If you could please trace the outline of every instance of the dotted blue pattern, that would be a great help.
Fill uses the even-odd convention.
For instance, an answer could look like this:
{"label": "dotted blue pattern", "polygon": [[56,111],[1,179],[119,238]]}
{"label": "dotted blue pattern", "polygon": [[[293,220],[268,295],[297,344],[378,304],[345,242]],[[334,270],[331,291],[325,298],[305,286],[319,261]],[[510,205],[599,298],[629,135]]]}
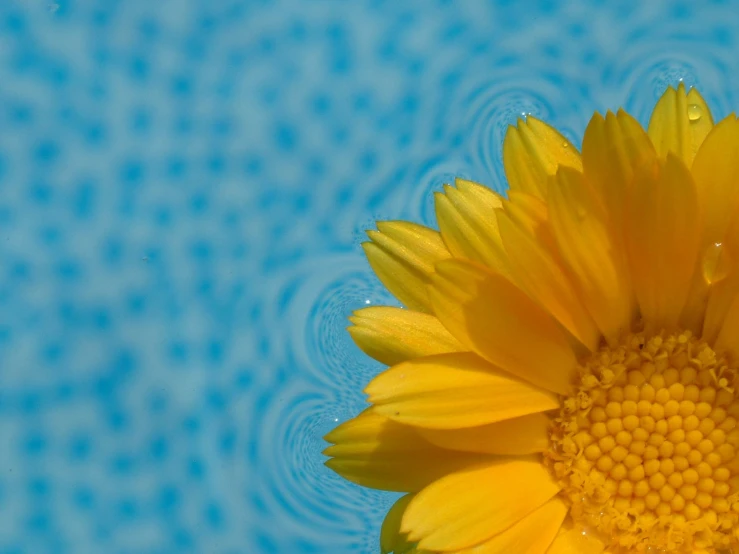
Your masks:
{"label": "dotted blue pattern", "polygon": [[718,117],[739,106],[737,2],[550,0],[447,1],[151,0],[1,0],[0,15],[0,554],[90,553],[333,554],[377,552],[379,524],[394,495],[360,489],[322,467],[323,433],[363,408],[362,387],[382,368],[359,353],[344,330],[348,313],[365,305],[393,303],[364,262],[358,243],[375,218],[399,218],[433,224],[432,192],[457,174],[504,189],[500,152],[505,126],[529,112],[556,124],[577,144],[591,112],[626,105],[643,123],[666,84],[699,84]]}

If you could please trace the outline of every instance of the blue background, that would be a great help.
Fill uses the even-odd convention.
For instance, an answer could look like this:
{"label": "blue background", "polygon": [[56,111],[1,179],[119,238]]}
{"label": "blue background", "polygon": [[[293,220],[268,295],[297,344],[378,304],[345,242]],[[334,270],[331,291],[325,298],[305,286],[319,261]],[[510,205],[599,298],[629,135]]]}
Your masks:
{"label": "blue background", "polygon": [[507,125],[526,112],[558,125],[577,145],[592,111],[625,106],[643,122],[667,84],[698,84],[719,118],[737,107],[739,22],[736,2],[442,1],[0,0],[0,554],[88,553],[331,554],[376,552],[380,521],[393,496],[349,485],[322,467],[323,433],[362,408],[362,387],[381,367],[358,353],[344,330],[348,313],[363,306],[393,302],[370,272],[358,245],[375,218],[406,219],[433,224],[432,192],[458,174],[504,190],[500,144]]}

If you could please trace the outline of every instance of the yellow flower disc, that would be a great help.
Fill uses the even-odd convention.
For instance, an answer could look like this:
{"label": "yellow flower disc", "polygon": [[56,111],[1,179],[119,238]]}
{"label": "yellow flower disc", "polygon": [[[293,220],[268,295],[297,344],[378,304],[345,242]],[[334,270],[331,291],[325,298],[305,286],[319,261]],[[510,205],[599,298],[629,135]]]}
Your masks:
{"label": "yellow flower disc", "polygon": [[571,517],[584,531],[607,537],[624,551],[657,552],[691,551],[707,547],[721,548],[729,546],[736,536],[739,519],[739,427],[739,399],[731,386],[737,377],[737,370],[705,343],[685,332],[677,335],[656,336],[646,340],[643,334],[630,334],[620,345],[598,351],[580,367],[580,383],[576,394],[566,399],[553,427],[551,448],[547,455],[548,463],[572,506]]}

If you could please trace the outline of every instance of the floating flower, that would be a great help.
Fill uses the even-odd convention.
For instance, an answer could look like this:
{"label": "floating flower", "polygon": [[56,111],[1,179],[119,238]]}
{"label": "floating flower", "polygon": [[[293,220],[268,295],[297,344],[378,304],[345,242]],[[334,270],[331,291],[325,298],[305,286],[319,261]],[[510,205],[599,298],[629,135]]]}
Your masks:
{"label": "floating flower", "polygon": [[355,312],[349,332],[364,352],[390,367],[366,387],[371,407],[328,434],[327,465],[345,478],[365,486],[405,493],[389,511],[381,531],[381,552],[464,554],[583,554],[639,552],[739,553],[739,547],[739,124],[733,114],[714,126],[710,112],[697,90],[668,89],[656,105],[646,132],[624,111],[593,116],[585,132],[581,154],[557,131],[531,116],[509,129],[502,149],[509,187],[506,199],[478,184],[460,179],[435,196],[439,231],[404,222],[381,222],[363,246],[374,272],[407,309],[374,306]]}

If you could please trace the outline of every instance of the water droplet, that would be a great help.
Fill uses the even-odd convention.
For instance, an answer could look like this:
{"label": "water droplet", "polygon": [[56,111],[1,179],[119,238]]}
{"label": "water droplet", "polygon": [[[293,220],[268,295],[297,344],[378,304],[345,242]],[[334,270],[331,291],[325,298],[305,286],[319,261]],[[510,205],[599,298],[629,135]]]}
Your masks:
{"label": "water droplet", "polygon": [[718,242],[707,248],[702,261],[702,269],[704,278],[707,284],[712,285],[722,280],[728,275],[730,267],[730,262],[727,251],[723,247],[722,243]]}
{"label": "water droplet", "polygon": [[563,142],[563,145],[562,143],[563,148],[568,148],[568,144],[567,142]]}
{"label": "water droplet", "polygon": [[692,122],[696,122],[701,119],[702,115],[702,110],[700,106],[696,104],[689,104],[687,107],[687,111],[688,119]]}
{"label": "water droplet", "polygon": [[368,299],[367,299],[363,302],[367,305],[368,305],[372,302]]}

